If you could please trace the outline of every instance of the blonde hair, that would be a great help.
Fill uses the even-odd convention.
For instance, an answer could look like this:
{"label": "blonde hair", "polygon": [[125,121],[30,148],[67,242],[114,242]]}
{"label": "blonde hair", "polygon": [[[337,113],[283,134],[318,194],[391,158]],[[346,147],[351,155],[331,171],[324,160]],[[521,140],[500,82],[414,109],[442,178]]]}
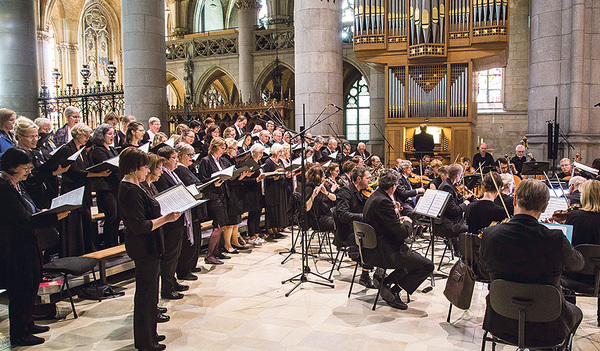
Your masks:
{"label": "blonde hair", "polygon": [[33,129],[38,130],[39,128],[33,121],[28,118],[23,116],[19,116],[16,120],[15,123],[14,132],[15,130],[15,135],[18,139],[19,136],[24,136],[27,131]]}
{"label": "blonde hair", "polygon": [[226,145],[228,149],[231,148],[235,147],[237,151],[237,141],[235,139],[231,138],[226,138],[225,141]]}
{"label": "blonde hair", "polygon": [[71,130],[71,134],[74,140],[84,135],[87,136],[91,135],[93,131],[90,127],[83,123],[77,123]]}
{"label": "blonde hair", "polygon": [[151,148],[153,148],[162,143],[168,140],[168,138],[166,134],[162,132],[157,132],[154,136],[151,146]]}
{"label": "blonde hair", "polygon": [[217,148],[221,147],[226,146],[225,140],[223,138],[219,137],[214,137],[216,138],[213,138],[210,144],[208,152],[209,154],[213,154],[217,149]]}
{"label": "blonde hair", "polygon": [[442,161],[438,159],[435,159],[430,162],[430,166],[431,168],[440,167],[443,165]]}
{"label": "blonde hair", "polygon": [[581,194],[581,198],[582,210],[586,211],[595,212],[600,212],[600,181],[596,180],[588,180],[579,187]]}
{"label": "blonde hair", "polygon": [[549,198],[549,194],[547,186],[539,180],[531,179],[525,179],[520,182],[515,191],[514,196],[516,200],[516,203],[519,207],[529,211],[542,212],[546,209]]}

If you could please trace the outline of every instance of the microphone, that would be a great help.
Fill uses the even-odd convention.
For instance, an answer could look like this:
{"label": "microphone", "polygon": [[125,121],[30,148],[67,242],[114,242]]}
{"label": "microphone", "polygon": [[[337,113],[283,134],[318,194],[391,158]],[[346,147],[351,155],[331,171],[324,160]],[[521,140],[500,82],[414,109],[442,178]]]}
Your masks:
{"label": "microphone", "polygon": [[594,107],[600,107],[600,102],[596,104],[595,103]]}
{"label": "microphone", "polygon": [[335,122],[330,122],[328,123],[327,124],[327,125],[331,125]]}
{"label": "microphone", "polygon": [[332,106],[338,109],[338,110],[342,110],[342,108],[332,103],[330,103],[330,106]]}

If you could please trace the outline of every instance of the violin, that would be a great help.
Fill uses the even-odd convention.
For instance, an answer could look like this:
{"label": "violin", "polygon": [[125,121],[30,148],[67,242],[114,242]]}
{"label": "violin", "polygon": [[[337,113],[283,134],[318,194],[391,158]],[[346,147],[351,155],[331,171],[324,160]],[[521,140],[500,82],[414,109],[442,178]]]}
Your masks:
{"label": "violin", "polygon": [[373,187],[371,187],[370,185],[366,188],[361,190],[360,192],[362,196],[365,200],[369,198],[370,196],[374,191]]}
{"label": "violin", "polygon": [[[581,204],[571,204],[567,210],[558,210],[554,212],[551,218],[553,223],[565,224],[567,217],[568,213],[577,210],[581,208]],[[546,220],[546,222],[550,222],[550,220]]]}
{"label": "violin", "polygon": [[486,228],[494,226],[501,224],[507,223],[510,219],[511,218],[507,217],[500,221],[492,221],[488,227],[482,228],[480,229],[478,234],[479,238],[483,238],[482,237],[483,232]]}
{"label": "violin", "polygon": [[424,187],[428,187],[429,184],[432,180],[424,176],[421,176],[414,173],[411,173],[410,177],[409,175],[409,180],[411,184],[416,185],[414,184],[420,185],[422,181]]}

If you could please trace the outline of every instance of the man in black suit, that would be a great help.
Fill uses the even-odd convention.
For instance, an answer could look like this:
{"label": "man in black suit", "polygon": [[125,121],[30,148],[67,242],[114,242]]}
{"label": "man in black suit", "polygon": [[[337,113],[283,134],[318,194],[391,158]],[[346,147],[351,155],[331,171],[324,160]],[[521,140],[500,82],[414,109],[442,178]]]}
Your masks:
{"label": "man in black suit", "polygon": [[234,128],[235,132],[235,139],[238,140],[242,137],[245,133],[244,129],[247,123],[247,118],[244,116],[238,116],[236,122],[231,126]]}
{"label": "man in black suit", "polygon": [[[538,180],[526,179],[517,186],[514,198],[515,214],[509,222],[490,227],[484,231],[480,248],[482,263],[489,273],[491,280],[502,279],[516,282],[553,285],[559,289],[562,270],[579,271],[584,265],[583,255],[574,249],[560,230],[551,230],[537,221],[547,205],[549,197],[547,186]],[[559,344],[565,341],[569,334],[576,330],[583,317],[581,310],[576,306],[566,301],[563,296],[561,314],[556,320],[546,323],[526,323],[526,339],[531,344],[539,342]],[[517,321],[500,316],[490,307],[488,295],[483,328],[497,337],[512,342],[517,342]]]}
{"label": "man in black suit", "polygon": [[[413,215],[416,202],[415,198],[418,194],[422,194],[426,191],[423,187],[413,188],[410,182],[409,177],[413,171],[413,167],[411,162],[407,160],[401,160],[398,166],[401,172],[394,195],[395,199],[402,205],[402,215],[409,216]],[[412,221],[416,219],[411,216]]]}
{"label": "man in black suit", "polygon": [[383,170],[379,178],[379,187],[366,201],[363,212],[363,220],[374,228],[377,238],[377,247],[373,249],[364,249],[363,253],[365,260],[374,266],[386,269],[394,269],[394,271],[384,279],[384,285],[381,289],[381,296],[392,308],[407,309],[407,305],[399,298],[399,292],[403,289],[412,294],[419,286],[434,271],[432,262],[409,248],[404,241],[410,234],[412,222],[408,217],[400,217],[401,206],[392,199],[398,183],[399,175],[395,170]]}
{"label": "man in black suit", "polygon": [[369,158],[370,154],[367,150],[366,152],[366,144],[363,142],[359,142],[357,145],[357,149],[355,155],[359,155],[360,156],[365,160]]}
{"label": "man in black suit", "polygon": [[324,155],[322,156],[328,156],[338,151],[337,149],[338,145],[338,144],[337,140],[333,137],[330,137],[328,141],[327,147],[323,148],[322,154]]}
{"label": "man in black suit", "polygon": [[[355,262],[360,260],[354,236],[353,225],[353,221],[363,221],[363,211],[365,200],[360,191],[369,185],[371,178],[370,172],[363,166],[357,166],[352,170],[351,177],[351,183],[345,186],[340,188],[337,194],[336,207],[338,221],[336,223],[336,231],[334,241],[334,245],[339,246],[350,247],[350,255]],[[375,288],[373,281],[369,275],[369,269],[372,267],[362,267],[362,273],[358,283],[368,288]]]}
{"label": "man in black suit", "polygon": [[433,150],[435,146],[434,139],[432,135],[426,132],[427,130],[427,124],[420,124],[420,133],[414,135],[413,140],[413,146],[418,156],[418,158],[422,158],[423,155],[433,155]]}

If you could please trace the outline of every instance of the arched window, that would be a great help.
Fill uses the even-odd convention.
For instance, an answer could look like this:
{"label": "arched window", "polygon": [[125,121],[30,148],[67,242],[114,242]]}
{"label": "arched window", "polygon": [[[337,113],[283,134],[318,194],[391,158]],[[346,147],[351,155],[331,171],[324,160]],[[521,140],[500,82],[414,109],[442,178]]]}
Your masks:
{"label": "arched window", "polygon": [[354,21],[354,2],[351,0],[342,0],[342,31],[341,36],[343,41],[348,43],[352,42],[352,37]]}
{"label": "arched window", "polygon": [[269,17],[268,11],[267,0],[260,0],[257,18],[258,19],[258,23],[257,24],[261,27],[266,28],[268,27]]}
{"label": "arched window", "polygon": [[348,141],[368,141],[370,138],[370,96],[368,86],[365,78],[361,76],[352,86],[346,99],[346,107],[345,111],[346,115],[346,136]]}
{"label": "arched window", "polygon": [[194,26],[194,32],[196,33],[223,30],[224,28],[224,13],[222,3],[218,0],[205,0],[196,7]]}
{"label": "arched window", "polygon": [[110,54],[110,29],[106,18],[99,8],[93,7],[87,10],[83,19],[84,36],[83,40],[84,44],[84,64],[88,64],[90,71],[90,81],[101,81],[104,83],[108,83],[108,76],[106,70],[109,60]]}
{"label": "arched window", "polygon": [[477,72],[477,102],[479,110],[502,109],[502,102],[503,72],[503,68],[495,68],[488,70]]}

